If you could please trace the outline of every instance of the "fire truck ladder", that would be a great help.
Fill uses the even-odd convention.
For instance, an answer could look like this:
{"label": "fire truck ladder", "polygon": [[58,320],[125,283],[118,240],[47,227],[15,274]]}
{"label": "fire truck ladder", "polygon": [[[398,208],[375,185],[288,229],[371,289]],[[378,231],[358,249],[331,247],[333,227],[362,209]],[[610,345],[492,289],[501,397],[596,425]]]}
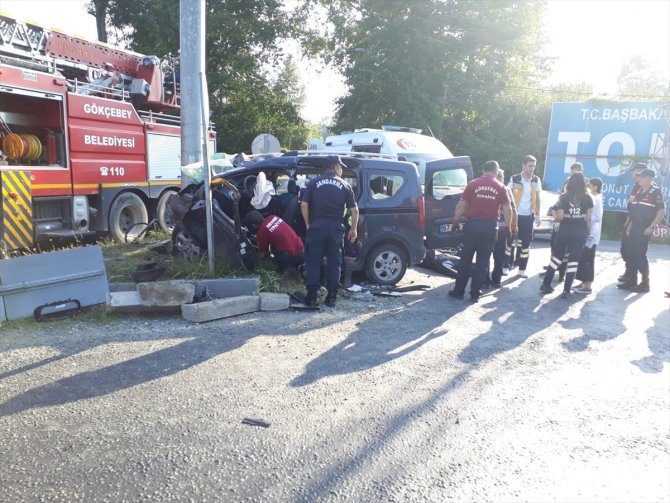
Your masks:
{"label": "fire truck ladder", "polygon": [[0,52],[3,56],[31,62],[39,70],[43,70],[51,68],[51,63],[45,56],[45,46],[47,42],[48,35],[43,27],[30,23],[21,23],[14,19],[0,13]]}
{"label": "fire truck ladder", "polygon": [[45,28],[36,24],[28,22],[23,23],[6,15],[0,14],[0,54],[56,69],[60,67],[69,67],[84,71],[95,70],[115,70],[134,77],[142,55],[133,52],[111,47],[102,43],[90,41]]}
{"label": "fire truck ladder", "polygon": [[[100,42],[92,42],[79,37],[68,35],[56,30],[49,30],[36,24],[28,22],[24,23],[6,15],[0,14],[0,61],[11,64],[59,74],[67,78],[69,90],[79,94],[100,94],[125,101],[131,98],[131,94],[144,96],[148,107],[159,111],[179,108],[179,81],[175,71],[171,69],[165,77],[159,60],[154,56],[146,56],[130,51],[113,47]],[[135,90],[131,89],[131,85],[135,85]]]}

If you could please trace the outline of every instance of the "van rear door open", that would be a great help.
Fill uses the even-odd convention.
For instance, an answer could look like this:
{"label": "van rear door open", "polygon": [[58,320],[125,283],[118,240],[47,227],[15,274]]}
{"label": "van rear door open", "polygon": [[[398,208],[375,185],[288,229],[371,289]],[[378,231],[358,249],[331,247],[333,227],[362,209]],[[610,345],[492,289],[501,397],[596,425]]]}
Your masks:
{"label": "van rear door open", "polygon": [[473,177],[471,161],[467,155],[453,158],[426,161],[425,192],[426,224],[425,231],[426,238],[425,243],[427,249],[436,249],[454,247],[460,243],[462,234],[452,231],[453,219],[456,205],[460,199],[461,195],[467,184]]}

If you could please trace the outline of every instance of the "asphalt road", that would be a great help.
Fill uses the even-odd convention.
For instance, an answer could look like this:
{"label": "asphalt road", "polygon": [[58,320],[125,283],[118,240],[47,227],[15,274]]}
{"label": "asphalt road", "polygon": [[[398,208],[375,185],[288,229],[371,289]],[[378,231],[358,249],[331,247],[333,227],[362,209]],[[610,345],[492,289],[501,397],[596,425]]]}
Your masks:
{"label": "asphalt road", "polygon": [[[429,284],[432,289],[372,301],[340,300],[336,309],[317,312],[256,313],[196,326],[173,316],[130,318],[109,323],[55,322],[0,328],[0,499],[4,501],[92,501],[445,502],[542,502],[670,502],[670,301],[662,293],[670,288],[670,247],[652,247],[652,293],[641,295],[617,291],[614,279],[622,272],[615,243],[607,243],[599,255],[594,295],[561,300],[558,292],[541,298],[538,278],[506,278],[504,288],[484,296],[479,304],[446,298],[453,280],[421,269],[410,271],[402,284]],[[531,252],[529,272],[537,274],[548,261],[547,242],[539,242]],[[244,418],[262,422],[244,425]]]}

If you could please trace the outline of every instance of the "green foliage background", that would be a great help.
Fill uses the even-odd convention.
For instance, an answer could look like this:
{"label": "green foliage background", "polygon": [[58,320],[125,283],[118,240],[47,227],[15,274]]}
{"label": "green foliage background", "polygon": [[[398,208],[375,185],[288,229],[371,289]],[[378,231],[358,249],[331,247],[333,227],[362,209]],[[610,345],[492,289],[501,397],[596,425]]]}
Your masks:
{"label": "green foliage background", "polygon": [[[206,21],[207,73],[212,117],[218,131],[218,150],[228,152],[248,151],[253,137],[267,131],[278,137],[283,148],[305,148],[308,138],[327,128],[334,131],[391,124],[418,127],[442,140],[456,155],[470,155],[476,169],[489,159],[497,159],[508,176],[519,170],[522,157],[531,153],[538,158],[538,174],[542,175],[552,102],[591,100],[592,87],[585,83],[560,85],[547,91],[545,82],[553,61],[545,55],[545,23],[547,8],[546,0],[284,0],[207,0]],[[104,18],[111,39],[141,53],[154,54],[177,63],[179,39],[179,0],[90,0],[89,10]],[[300,116],[305,97],[300,83],[298,64],[285,50],[289,41],[300,46],[303,56],[337,66],[345,76],[346,92],[338,101],[334,124],[309,124]],[[621,98],[656,99],[669,94],[661,78],[643,57],[635,57],[622,67],[619,79]]]}

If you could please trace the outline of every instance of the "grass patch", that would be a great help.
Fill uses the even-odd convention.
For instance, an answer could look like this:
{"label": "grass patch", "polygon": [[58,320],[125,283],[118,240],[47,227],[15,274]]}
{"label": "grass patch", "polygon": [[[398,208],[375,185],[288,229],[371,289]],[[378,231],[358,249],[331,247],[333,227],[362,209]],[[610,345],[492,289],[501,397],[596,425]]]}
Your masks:
{"label": "grass patch", "polygon": [[[283,277],[276,273],[273,261],[269,258],[262,258],[252,273],[241,271],[230,266],[226,261],[219,259],[215,260],[214,272],[209,274],[208,256],[190,256],[172,255],[168,253],[159,253],[152,249],[169,240],[169,236],[158,232],[151,232],[142,242],[118,243],[108,240],[104,240],[99,243],[102,249],[109,282],[132,282],[132,274],[139,265],[153,262],[166,266],[166,272],[159,280],[190,280],[235,277],[259,276],[260,292],[282,292],[289,288],[295,289],[296,279],[288,272]],[[298,276],[297,280],[302,284],[302,278]]]}

